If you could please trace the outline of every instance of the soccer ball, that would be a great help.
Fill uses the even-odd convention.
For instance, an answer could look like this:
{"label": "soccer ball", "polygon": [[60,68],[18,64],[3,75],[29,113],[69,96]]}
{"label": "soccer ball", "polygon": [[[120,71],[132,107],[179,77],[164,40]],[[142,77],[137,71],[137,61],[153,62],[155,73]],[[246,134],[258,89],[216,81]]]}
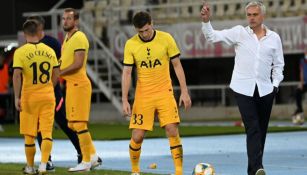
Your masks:
{"label": "soccer ball", "polygon": [[303,113],[299,113],[293,116],[292,117],[292,123],[296,125],[302,125],[304,122],[304,117]]}
{"label": "soccer ball", "polygon": [[215,171],[214,167],[210,164],[208,163],[198,163],[195,167],[193,171],[192,175],[215,175]]}

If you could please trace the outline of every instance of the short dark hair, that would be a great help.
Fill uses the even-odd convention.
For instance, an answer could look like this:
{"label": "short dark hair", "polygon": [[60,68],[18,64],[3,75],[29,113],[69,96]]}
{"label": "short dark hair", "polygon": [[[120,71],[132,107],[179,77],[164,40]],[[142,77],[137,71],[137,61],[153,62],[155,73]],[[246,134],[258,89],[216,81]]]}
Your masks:
{"label": "short dark hair", "polygon": [[37,34],[38,32],[38,25],[39,25],[37,21],[35,20],[26,20],[23,25],[23,32],[28,35],[33,36]]}
{"label": "short dark hair", "polygon": [[133,18],[132,22],[133,22],[134,27],[139,28],[141,28],[147,24],[151,24],[151,20],[152,21],[150,14],[149,16],[149,13],[142,11],[137,13],[136,13]]}
{"label": "short dark hair", "polygon": [[43,17],[42,16],[34,15],[32,16],[27,17],[27,20],[36,20],[38,23],[39,24],[43,26],[43,29],[45,25],[45,21]]}
{"label": "short dark hair", "polygon": [[78,20],[79,18],[79,13],[76,9],[72,8],[66,8],[65,7],[64,12],[73,12],[74,16],[74,20]]}

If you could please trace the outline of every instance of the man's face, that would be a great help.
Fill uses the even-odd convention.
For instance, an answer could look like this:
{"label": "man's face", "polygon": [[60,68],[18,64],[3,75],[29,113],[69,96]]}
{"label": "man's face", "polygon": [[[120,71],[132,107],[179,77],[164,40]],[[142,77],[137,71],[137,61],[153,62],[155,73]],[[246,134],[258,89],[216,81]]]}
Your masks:
{"label": "man's face", "polygon": [[153,32],[154,31],[153,28],[152,24],[147,24],[145,25],[141,28],[135,28],[138,33],[139,36],[145,41],[147,41],[151,39]]}
{"label": "man's face", "polygon": [[74,19],[74,13],[72,12],[64,12],[62,18],[62,23],[64,31],[68,32],[75,28],[75,27],[77,24],[77,20]]}
{"label": "man's face", "polygon": [[257,27],[261,26],[264,20],[264,13],[263,15],[259,6],[251,6],[246,10],[246,14],[249,25],[252,29],[256,27]]}

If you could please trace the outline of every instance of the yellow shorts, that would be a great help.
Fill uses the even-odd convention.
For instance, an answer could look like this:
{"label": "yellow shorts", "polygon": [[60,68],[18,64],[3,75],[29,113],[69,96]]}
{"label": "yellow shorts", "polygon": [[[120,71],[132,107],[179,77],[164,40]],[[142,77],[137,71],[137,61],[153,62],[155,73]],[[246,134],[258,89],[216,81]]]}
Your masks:
{"label": "yellow shorts", "polygon": [[89,119],[91,101],[91,97],[92,91],[91,84],[85,83],[81,83],[71,84],[67,83],[66,92],[66,116],[68,121],[88,121]]}
{"label": "yellow shorts", "polygon": [[180,121],[177,105],[174,97],[173,94],[166,94],[168,95],[143,98],[136,98],[133,105],[132,114],[130,121],[130,125],[129,128],[148,130],[152,131],[153,129],[154,120],[156,113],[159,120],[161,128],[168,124],[175,123],[179,123]]}
{"label": "yellow shorts", "polygon": [[55,101],[56,100],[52,101],[48,101],[30,102],[25,101],[21,103],[21,106],[22,110],[20,113],[20,133],[24,135],[36,136],[38,131],[48,132],[52,133],[53,125],[54,121]]}

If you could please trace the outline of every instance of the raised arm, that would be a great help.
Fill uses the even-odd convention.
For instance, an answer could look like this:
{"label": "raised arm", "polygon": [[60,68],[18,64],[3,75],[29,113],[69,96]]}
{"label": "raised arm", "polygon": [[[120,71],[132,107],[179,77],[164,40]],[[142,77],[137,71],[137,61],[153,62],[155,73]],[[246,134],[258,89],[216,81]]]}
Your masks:
{"label": "raised arm", "polygon": [[211,14],[209,5],[206,3],[204,3],[202,8],[201,11],[202,27],[202,31],[207,41],[215,43],[216,42],[223,42],[229,45],[233,45],[237,43],[237,37],[239,36],[240,30],[244,27],[240,26],[237,26],[230,29],[221,30],[221,31],[214,30],[210,22],[210,20]]}

